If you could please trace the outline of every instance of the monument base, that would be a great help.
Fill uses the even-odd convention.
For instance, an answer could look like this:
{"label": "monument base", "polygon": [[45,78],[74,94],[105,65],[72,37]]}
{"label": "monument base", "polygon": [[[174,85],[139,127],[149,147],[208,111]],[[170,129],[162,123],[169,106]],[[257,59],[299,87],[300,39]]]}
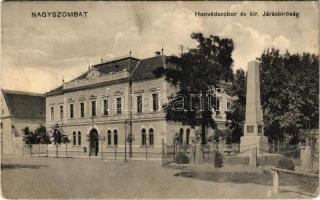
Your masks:
{"label": "monument base", "polygon": [[257,136],[242,136],[240,139],[240,152],[244,152],[244,154],[248,154],[250,153],[250,149],[254,147],[257,147],[257,151],[258,155],[265,154],[267,154],[269,149],[268,140],[268,138],[264,136],[260,136],[256,135]]}

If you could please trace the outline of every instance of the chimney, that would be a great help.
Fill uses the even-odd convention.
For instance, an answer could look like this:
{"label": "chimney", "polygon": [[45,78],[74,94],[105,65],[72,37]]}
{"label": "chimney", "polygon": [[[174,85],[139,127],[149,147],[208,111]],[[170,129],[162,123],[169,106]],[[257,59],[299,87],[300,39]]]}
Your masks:
{"label": "chimney", "polygon": [[161,52],[160,51],[156,51],[155,54],[155,56],[160,56],[161,54]]}

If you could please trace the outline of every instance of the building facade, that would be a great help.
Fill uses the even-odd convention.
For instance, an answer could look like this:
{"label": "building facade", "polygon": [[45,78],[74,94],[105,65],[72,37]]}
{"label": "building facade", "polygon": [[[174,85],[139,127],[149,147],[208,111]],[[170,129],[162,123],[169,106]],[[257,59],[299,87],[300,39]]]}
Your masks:
{"label": "building facade", "polygon": [[5,90],[1,90],[1,150],[2,154],[23,154],[23,135],[24,137],[23,129],[28,127],[30,131],[33,131],[41,125],[39,124],[45,124],[45,96],[41,94],[30,93],[17,91]]}
{"label": "building facade", "polygon": [[[126,57],[101,63],[90,67],[88,71],[71,81],[62,83],[63,85],[51,91],[46,94],[46,125],[49,130],[57,124],[63,126],[63,131],[71,141],[72,147],[82,148],[85,147],[91,155],[96,155],[101,147],[106,148],[122,148],[130,143],[124,143],[128,138],[132,138],[132,148],[136,151],[142,150],[147,146],[155,151],[161,151],[162,142],[169,144],[173,144],[174,135],[178,133],[182,135],[184,144],[191,144],[192,137],[194,137],[195,130],[188,126],[184,126],[179,123],[168,122],[165,118],[165,113],[162,108],[167,102],[169,97],[175,95],[175,88],[162,77],[158,78],[154,75],[154,70],[159,67],[171,67],[164,55],[157,54],[156,56],[145,59],[139,59],[131,57]],[[224,95],[220,104],[220,108],[225,109],[227,106],[227,99]],[[217,119],[225,124],[224,111],[220,111],[221,115]]]}

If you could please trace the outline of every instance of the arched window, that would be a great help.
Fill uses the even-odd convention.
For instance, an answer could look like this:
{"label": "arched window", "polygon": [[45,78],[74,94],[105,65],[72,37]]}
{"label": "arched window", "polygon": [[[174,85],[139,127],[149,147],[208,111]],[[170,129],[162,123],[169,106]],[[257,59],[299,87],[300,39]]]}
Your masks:
{"label": "arched window", "polygon": [[149,145],[154,145],[154,132],[152,128],[150,128],[149,131]]}
{"label": "arched window", "polygon": [[118,145],[118,131],[116,130],[114,130],[114,145]]}
{"label": "arched window", "polygon": [[82,132],[78,131],[78,145],[81,145],[81,133]]}
{"label": "arched window", "polygon": [[73,135],[73,145],[76,145],[76,132],[74,130]]}
{"label": "arched window", "polygon": [[112,142],[111,139],[112,141],[111,130],[108,130],[107,135],[107,144],[110,145],[112,144]]}
{"label": "arched window", "polygon": [[181,128],[179,133],[180,133],[179,137],[180,135],[180,144],[183,144],[183,138],[184,132],[183,128]]}
{"label": "arched window", "polygon": [[186,144],[189,145],[190,143],[190,131],[189,127],[186,131]]}
{"label": "arched window", "polygon": [[142,129],[141,134],[142,140],[142,144],[141,142],[142,145],[146,145],[146,130],[144,129]]}

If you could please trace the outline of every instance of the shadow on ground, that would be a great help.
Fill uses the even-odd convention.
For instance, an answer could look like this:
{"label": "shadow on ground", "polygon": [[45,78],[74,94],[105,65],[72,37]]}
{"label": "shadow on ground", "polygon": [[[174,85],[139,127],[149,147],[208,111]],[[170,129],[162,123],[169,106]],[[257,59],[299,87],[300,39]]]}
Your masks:
{"label": "shadow on ground", "polygon": [[45,165],[37,165],[21,164],[1,164],[1,170],[16,169],[24,168],[33,169],[39,169],[43,167],[49,167]]}

